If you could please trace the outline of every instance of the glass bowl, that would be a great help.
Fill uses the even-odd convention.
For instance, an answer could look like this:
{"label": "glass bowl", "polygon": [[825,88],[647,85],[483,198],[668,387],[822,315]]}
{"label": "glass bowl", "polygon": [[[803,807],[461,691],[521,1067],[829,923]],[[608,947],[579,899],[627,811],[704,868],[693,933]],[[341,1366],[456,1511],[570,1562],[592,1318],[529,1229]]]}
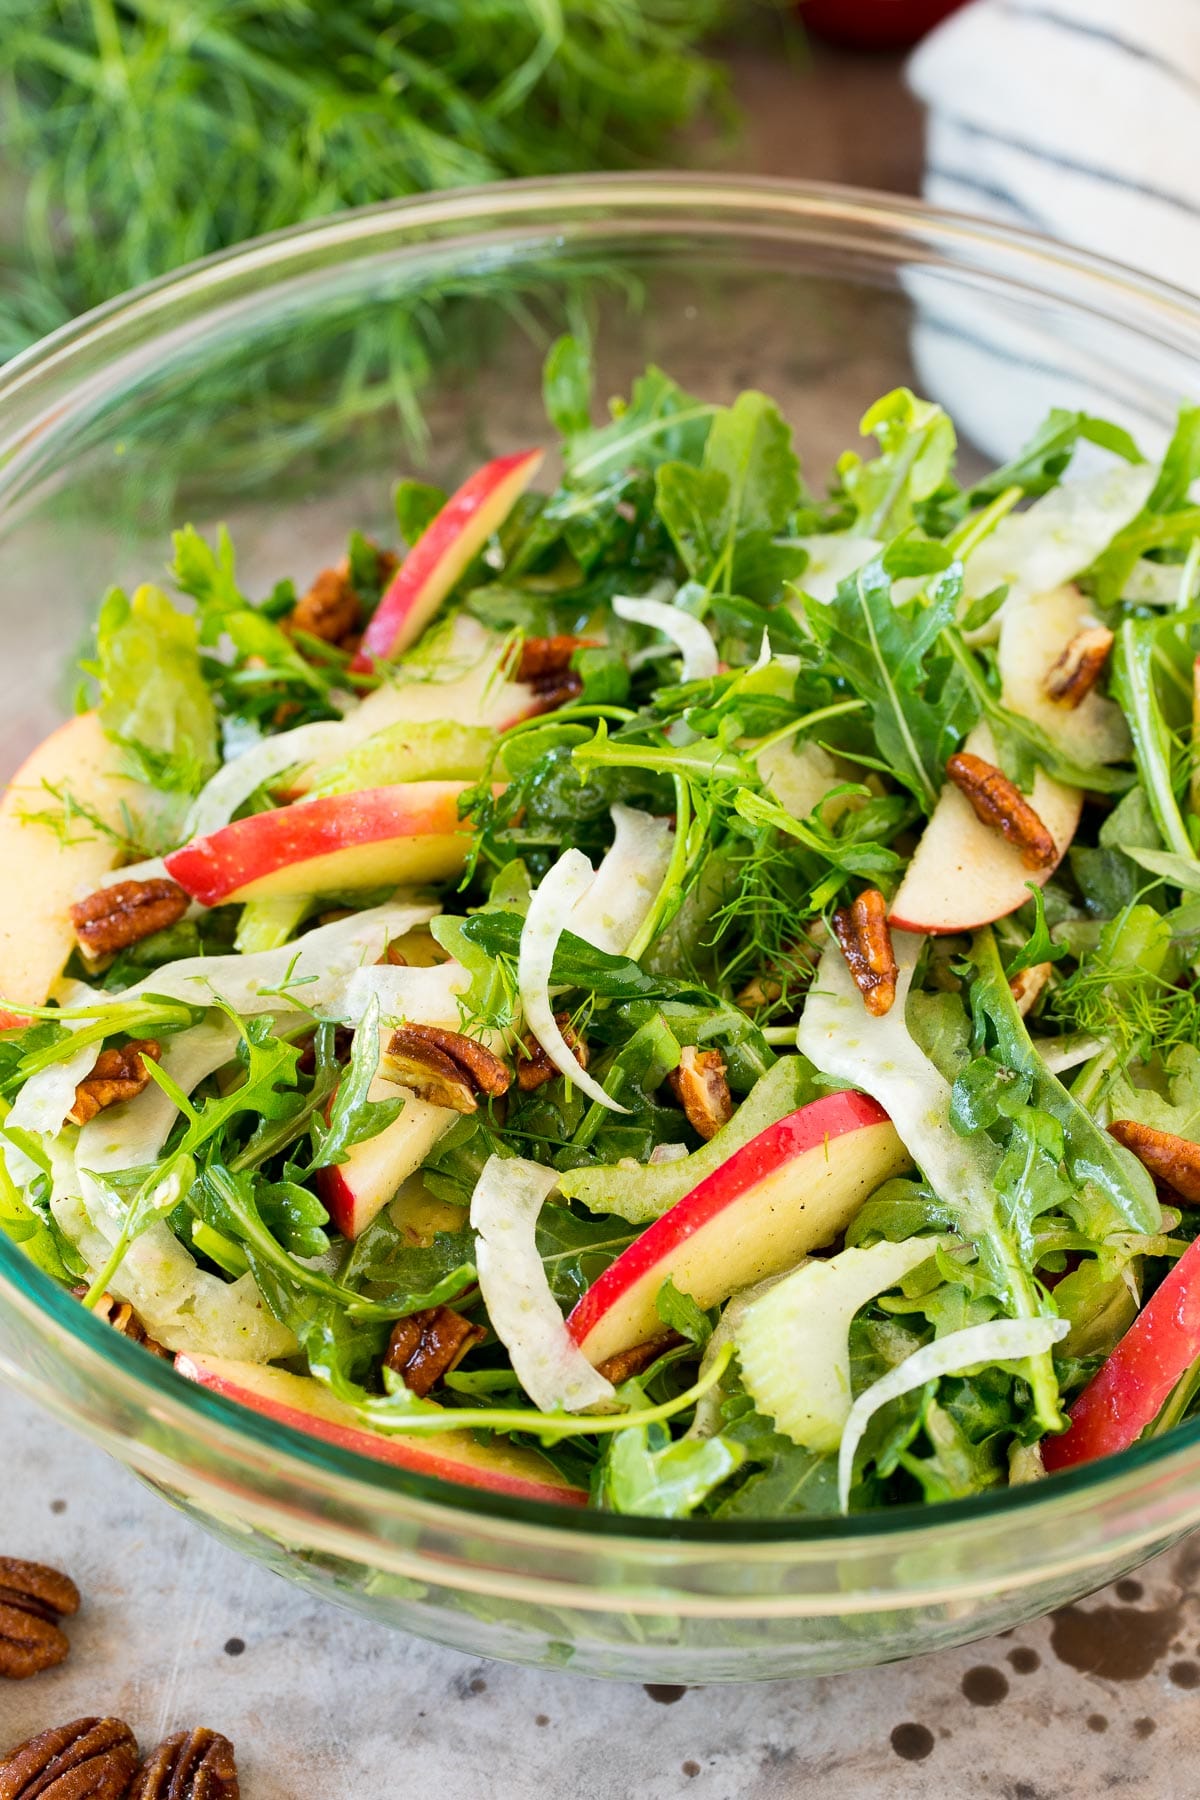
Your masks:
{"label": "glass bowl", "polygon": [[[544,437],[538,369],[547,342],[566,325],[588,324],[596,336],[603,393],[621,392],[649,359],[715,400],[752,384],[780,397],[808,468],[819,481],[873,397],[901,381],[934,388],[968,427],[964,456],[1005,454],[1051,403],[1085,405],[1161,437],[1179,398],[1199,386],[1200,308],[1184,296],[1029,236],[866,193],[727,179],[639,176],[500,186],[363,211],[252,244],[108,305],[8,365],[0,376],[0,522],[6,650],[0,675],[0,767],[11,769],[68,704],[68,668],[105,587],[159,576],[171,526],[229,522],[245,582],[258,591],[286,573],[303,582],[340,552],[351,523],[389,537],[390,486],[402,471],[450,482],[484,457]],[[618,1677],[700,1683],[826,1673],[903,1657],[996,1631],[1100,1586],[1200,1521],[1200,1422],[1093,1467],[968,1501],[843,1520],[727,1525],[620,1518],[516,1501],[413,1476],[304,1437],[187,1384],[46,1281],[0,1236],[0,1374],[117,1455],[210,1530],[291,1578],[370,1617],[476,1653]]]}

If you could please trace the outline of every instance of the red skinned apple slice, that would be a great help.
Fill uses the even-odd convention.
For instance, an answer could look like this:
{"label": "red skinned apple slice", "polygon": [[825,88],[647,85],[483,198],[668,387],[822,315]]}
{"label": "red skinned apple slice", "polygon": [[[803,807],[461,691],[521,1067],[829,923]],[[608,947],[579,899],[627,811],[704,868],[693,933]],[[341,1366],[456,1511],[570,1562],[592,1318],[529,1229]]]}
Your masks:
{"label": "red skinned apple slice", "polygon": [[[348,1240],[357,1238],[398,1191],[403,1182],[418,1169],[459,1114],[406,1093],[404,1110],[383,1132],[350,1148],[346,1161],[323,1168],[316,1175],[317,1190],[335,1226]],[[377,1076],[367,1092],[370,1101],[397,1097],[397,1086]]]}
{"label": "red skinned apple slice", "polygon": [[[943,787],[889,913],[889,924],[900,930],[936,935],[974,930],[1013,912],[1030,898],[1027,883],[1045,884],[1054,868],[1031,871],[1023,862],[1020,850],[991,827],[981,822],[960,790],[948,781]],[[1055,780],[1039,768],[1028,801],[1054,840],[1057,866],[1075,835],[1082,808],[1082,793]],[[981,723],[969,735],[962,748],[994,765],[997,753],[989,727]]]}
{"label": "red skinned apple slice", "polygon": [[353,668],[368,671],[376,658],[393,658],[415,642],[432,620],[441,604],[536,475],[544,454],[538,449],[494,459],[470,477],[438,512],[405,559],[385,591],[365,635]]}
{"label": "red skinned apple slice", "polygon": [[[49,790],[56,789],[90,809],[117,834],[123,830],[122,797],[131,792],[122,752],[105,736],[95,712],[71,718],[43,741],[14,775],[0,798],[0,862],[5,878],[0,888],[0,996],[33,1005],[43,1004],[67,960],[75,938],[68,907],[83,894],[93,890],[121,859],[120,839],[92,830],[78,815],[64,834],[46,822],[64,809]],[[15,1021],[13,1015],[0,1013],[0,1029]]]}
{"label": "red skinned apple slice", "polygon": [[638,1237],[581,1298],[567,1320],[568,1332],[594,1365],[663,1331],[655,1300],[667,1277],[705,1309],[772,1274],[782,1272],[845,1229],[870,1191],[911,1163],[886,1113],[869,1097],[846,1090],[797,1109],[753,1138]]}
{"label": "red skinned apple slice", "polygon": [[423,1475],[523,1499],[578,1506],[586,1505],[587,1493],[571,1484],[534,1451],[506,1445],[498,1436],[483,1446],[468,1432],[386,1435],[362,1427],[353,1411],[314,1378],[295,1375],[272,1366],[199,1355],[177,1355],[174,1368],[187,1379],[290,1428],[367,1457]]}
{"label": "red skinned apple slice", "polygon": [[468,829],[458,818],[457,801],[468,784],[460,780],[406,783],[320,798],[244,818],[183,846],[165,859],[168,872],[192,898],[207,907],[283,894],[311,894],[388,885],[417,884],[449,878],[461,871],[469,844]]}

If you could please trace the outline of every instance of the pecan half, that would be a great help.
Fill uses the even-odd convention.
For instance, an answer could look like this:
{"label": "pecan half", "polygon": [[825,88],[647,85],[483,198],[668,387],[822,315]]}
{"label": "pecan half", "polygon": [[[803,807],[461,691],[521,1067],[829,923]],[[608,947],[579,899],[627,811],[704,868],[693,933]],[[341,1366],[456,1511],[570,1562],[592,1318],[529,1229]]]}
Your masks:
{"label": "pecan half", "polygon": [[188,910],[189,899],[183,888],[171,878],[157,878],[117,882],[92,893],[69,909],[77,940],[87,956],[94,960],[109,956],[178,922]]}
{"label": "pecan half", "polygon": [[702,1050],[692,1045],[682,1048],[679,1066],[668,1074],[668,1082],[689,1123],[706,1142],[733,1116],[733,1104],[726,1077],[726,1064],[719,1050]]}
{"label": "pecan half", "polygon": [[1020,851],[1024,866],[1033,870],[1051,868],[1057,863],[1057,850],[1052,836],[1035,811],[1019,790],[998,768],[972,753],[963,751],[951,756],[946,765],[946,775],[963,794],[982,823],[998,831]]}
{"label": "pecan half", "polygon": [[1168,1184],[1178,1198],[1192,1204],[1200,1204],[1200,1145],[1187,1139],[1128,1120],[1113,1120],[1107,1129],[1116,1140],[1133,1153],[1153,1177]]}
{"label": "pecan half", "polygon": [[69,1577],[46,1565],[0,1556],[0,1678],[20,1680],[31,1677],[64,1661],[69,1652],[69,1641],[58,1627],[59,1618],[76,1614],[81,1600],[77,1588]]}
{"label": "pecan half", "polygon": [[123,1046],[107,1048],[101,1052],[89,1076],[76,1087],[74,1104],[68,1116],[71,1121],[81,1126],[107,1108],[135,1097],[145,1089],[151,1079],[145,1068],[145,1058],[157,1062],[161,1059],[161,1047],[155,1039],[133,1040]]}
{"label": "pecan half", "polygon": [[598,640],[583,638],[568,634],[562,634],[549,637],[526,637],[522,642],[515,672],[515,679],[534,685],[548,683],[551,678],[560,678],[571,672],[571,659],[578,648],[595,645]]}
{"label": "pecan half", "polygon": [[1025,1017],[1036,1003],[1051,976],[1053,965],[1048,961],[1021,970],[1008,983],[1020,1014]]}
{"label": "pecan half", "polygon": [[1114,643],[1114,634],[1103,625],[1088,626],[1074,635],[1046,674],[1044,686],[1050,698],[1070,708],[1078,707],[1097,682]]}
{"label": "pecan half", "polygon": [[898,972],[887,917],[887,904],[878,888],[869,888],[862,891],[850,906],[837,909],[832,918],[833,932],[868,1012],[877,1017],[885,1016],[894,1004]]}
{"label": "pecan half", "polygon": [[401,1376],[408,1391],[423,1398],[442,1379],[455,1368],[474,1344],[482,1341],[487,1333],[479,1326],[471,1323],[451,1308],[443,1305],[429,1308],[400,1319],[393,1327],[383,1365]]}
{"label": "pecan half", "polygon": [[597,1371],[615,1387],[633,1376],[640,1374],[667,1350],[684,1341],[678,1333],[671,1331],[611,1356],[597,1366]]}
{"label": "pecan half", "polygon": [[0,1800],[124,1800],[138,1764],[137,1744],[129,1727],[120,1719],[87,1717],[45,1731],[17,1746],[0,1765]]}
{"label": "pecan half", "polygon": [[460,1033],[436,1026],[412,1024],[399,1027],[392,1035],[383,1058],[381,1072],[390,1080],[409,1089],[421,1099],[467,1114],[477,1110],[479,1093],[496,1096],[506,1092],[513,1078],[506,1064],[480,1043]]}
{"label": "pecan half", "polygon": [[[558,1075],[559,1071],[537,1039],[530,1033],[522,1037],[522,1054],[516,1065],[517,1085],[522,1092],[534,1091]],[[567,1011],[554,1014],[556,1023],[568,1047],[585,1070],[588,1066],[589,1052],[585,1040],[573,1029]]]}
{"label": "pecan half", "polygon": [[[93,1310],[96,1317],[110,1324],[116,1331],[142,1346],[155,1355],[169,1360],[173,1360],[173,1353],[165,1348],[148,1334],[142,1321],[129,1303],[117,1299],[109,1293],[105,1292]],[[74,1297],[81,1299],[85,1298],[89,1290],[86,1286],[81,1285],[72,1290]]]}
{"label": "pecan half", "polygon": [[226,1736],[206,1728],[196,1728],[169,1736],[145,1760],[128,1795],[128,1800],[239,1800],[240,1791],[234,1748]]}

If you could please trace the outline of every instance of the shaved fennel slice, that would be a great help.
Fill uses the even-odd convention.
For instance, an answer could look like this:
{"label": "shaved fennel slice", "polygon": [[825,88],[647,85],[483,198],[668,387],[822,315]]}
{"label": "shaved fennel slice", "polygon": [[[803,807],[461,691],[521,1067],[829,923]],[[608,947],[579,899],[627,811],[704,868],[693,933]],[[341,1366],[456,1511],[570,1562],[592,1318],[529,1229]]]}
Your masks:
{"label": "shaved fennel slice", "polygon": [[683,660],[681,678],[683,682],[710,678],[718,672],[718,658],[715,644],[706,626],[692,614],[674,605],[647,598],[636,598],[618,595],[612,601],[613,611],[621,618],[662,632],[678,648]]}
{"label": "shaved fennel slice", "polygon": [[867,1302],[890,1289],[932,1254],[941,1240],[935,1237],[917,1237],[898,1242],[881,1241],[867,1248],[847,1248],[831,1258],[810,1260],[784,1278],[746,1309],[734,1333],[744,1383],[759,1412],[772,1419],[779,1430],[796,1443],[821,1453],[836,1450],[852,1405],[848,1333],[854,1316]]}
{"label": "shaved fennel slice", "polygon": [[471,977],[461,964],[452,961],[428,967],[378,966],[359,968],[350,976],[338,1000],[331,1005],[330,1012],[340,1023],[357,1026],[362,1023],[373,1001],[378,1003],[381,1018],[393,1024],[403,1022],[456,1027],[460,1018],[459,997],[470,984]]}
{"label": "shaved fennel slice", "polygon": [[570,1337],[550,1287],[536,1244],[536,1224],[542,1206],[558,1180],[555,1170],[525,1160],[494,1155],[485,1163],[472,1197],[469,1222],[477,1234],[475,1258],[479,1284],[492,1326],[508,1351],[517,1377],[534,1404],[544,1412],[559,1409],[575,1412],[612,1400],[615,1389],[589,1362]]}
{"label": "shaved fennel slice", "polygon": [[1009,592],[1001,608],[979,629],[965,634],[969,643],[994,640],[999,634],[1002,617],[1013,602],[1058,588],[1089,567],[1115,537],[1141,510],[1158,474],[1152,464],[1119,464],[1074,481],[1064,481],[1023,511],[1008,514],[965,560],[963,606],[1005,584]]}
{"label": "shaved fennel slice", "polygon": [[305,768],[340,755],[350,746],[356,735],[345,721],[321,721],[268,737],[225,764],[204,786],[194,803],[187,822],[187,838],[202,837],[224,826],[259,787],[291,768]]}
{"label": "shaved fennel slice", "polygon": [[[845,532],[838,532],[801,537],[787,541],[807,551],[809,562],[791,585],[824,605],[833,601],[840,582],[860,569],[883,549],[883,545],[873,538]],[[799,610],[798,603],[791,602],[788,609],[795,613]]]}
{"label": "shaved fennel slice", "polygon": [[614,955],[623,955],[635,938],[666,876],[674,843],[673,822],[617,802],[610,808],[616,834],[588,889],[575,904],[568,922],[569,929],[594,947]]}
{"label": "shaved fennel slice", "polygon": [[855,1453],[872,1416],[887,1402],[943,1376],[963,1374],[980,1366],[1018,1361],[1046,1353],[1069,1332],[1068,1322],[1057,1317],[997,1320],[959,1330],[920,1348],[867,1389],[852,1405],[843,1433],[837,1461],[840,1510],[847,1512]]}
{"label": "shaved fennel slice", "polygon": [[562,932],[570,926],[573,909],[595,879],[591,864],[582,852],[574,848],[564,853],[546,874],[533,895],[521,934],[518,956],[518,989],[527,1027],[558,1070],[593,1101],[615,1112],[626,1113],[628,1109],[610,1097],[599,1083],[585,1071],[568,1046],[554,1018],[550,984],[555,951]]}

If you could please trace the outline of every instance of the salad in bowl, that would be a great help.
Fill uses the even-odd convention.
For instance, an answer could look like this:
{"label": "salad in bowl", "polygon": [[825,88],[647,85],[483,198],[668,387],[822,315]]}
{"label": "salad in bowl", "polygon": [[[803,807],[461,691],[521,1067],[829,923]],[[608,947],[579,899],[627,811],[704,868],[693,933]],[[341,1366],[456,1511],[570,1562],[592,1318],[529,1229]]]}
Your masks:
{"label": "salad in bowl", "polygon": [[788,1518],[957,1498],[1112,1453],[1187,1416],[1200,1389],[1200,768],[1197,763],[1200,409],[1187,407],[1160,463],[1114,423],[1056,411],[1009,464],[972,483],[957,480],[953,422],[904,388],[880,399],[825,484],[802,477],[788,424],[764,393],[713,405],[651,367],[596,425],[587,348],[565,337],[549,353],[544,387],[562,472],[551,488],[540,447],[497,457],[449,495],[408,479],[397,488],[394,544],[351,532],[343,560],[298,588],[244,593],[229,536],[178,531],[165,583],[104,597],[74,717],[35,750],[4,792],[0,843],[11,878],[0,894],[0,1225],[39,1267],[186,1378],[285,1424],[391,1464],[506,1494],[657,1517]]}

